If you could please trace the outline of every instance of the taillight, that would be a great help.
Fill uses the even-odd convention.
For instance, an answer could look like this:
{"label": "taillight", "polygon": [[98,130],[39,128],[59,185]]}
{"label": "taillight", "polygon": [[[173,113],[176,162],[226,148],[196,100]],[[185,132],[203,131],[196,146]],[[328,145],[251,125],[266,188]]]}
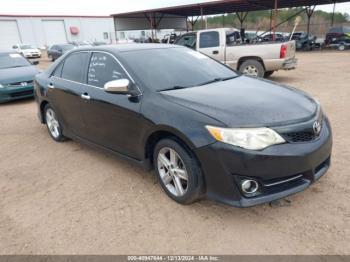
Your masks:
{"label": "taillight", "polygon": [[286,57],[287,50],[287,46],[285,45],[281,45],[280,56],[281,59]]}

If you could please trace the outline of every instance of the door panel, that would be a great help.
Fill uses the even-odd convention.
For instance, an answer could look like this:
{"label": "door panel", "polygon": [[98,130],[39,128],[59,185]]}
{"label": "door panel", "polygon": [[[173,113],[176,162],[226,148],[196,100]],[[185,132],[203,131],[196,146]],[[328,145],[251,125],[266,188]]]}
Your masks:
{"label": "door panel", "polygon": [[86,73],[88,62],[91,54],[87,52],[76,52],[71,54],[62,62],[57,66],[50,80],[48,87],[48,97],[59,117],[65,129],[70,131],[79,136],[84,137],[86,130],[83,120],[82,113],[82,102],[81,95],[86,92],[86,85],[84,82],[86,78]]}
{"label": "door panel", "polygon": [[86,94],[89,98],[84,101],[83,110],[84,121],[86,124],[87,139],[95,143],[131,157],[141,159],[137,144],[140,139],[141,119],[139,114],[141,102],[137,101],[132,102],[127,95],[119,94],[113,94],[105,92],[103,88],[105,83],[113,80],[122,79],[128,79],[132,83],[130,78],[116,58],[106,53],[99,52],[95,52],[91,57],[90,63],[88,69],[87,76],[88,84]]}
{"label": "door panel", "polygon": [[72,132],[76,135],[80,135],[82,131],[85,127],[83,120],[81,108],[82,106],[81,95],[84,91],[84,87],[82,84],[76,83],[59,78],[55,77],[50,78],[50,83],[55,88],[48,88],[48,95],[49,99],[52,104],[62,123],[64,128]]}
{"label": "door panel", "polygon": [[220,45],[220,33],[217,31],[207,31],[199,34],[199,39],[198,43],[199,49],[200,52],[207,55],[220,62],[224,63],[225,57],[224,50],[226,49]]}
{"label": "door panel", "polygon": [[88,92],[86,93],[90,96],[90,100],[84,101],[83,110],[84,122],[86,123],[87,137],[90,141],[134,158],[141,159],[137,149],[140,147],[136,144],[140,141],[141,129],[140,106],[140,102],[131,102],[126,95],[114,94],[107,93],[102,89],[92,87],[88,87]]}

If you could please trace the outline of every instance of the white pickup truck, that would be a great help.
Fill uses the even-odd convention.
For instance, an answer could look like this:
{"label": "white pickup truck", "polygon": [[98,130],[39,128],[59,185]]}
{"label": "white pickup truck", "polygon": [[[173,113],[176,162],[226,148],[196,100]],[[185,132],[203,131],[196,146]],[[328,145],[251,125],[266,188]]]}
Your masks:
{"label": "white pickup truck", "polygon": [[183,35],[176,40],[174,44],[186,46],[209,56],[216,60],[226,64],[232,68],[246,74],[259,77],[270,77],[275,71],[282,70],[288,70],[295,69],[297,64],[297,60],[295,57],[295,41],[282,42],[276,43],[276,42],[256,44],[243,43],[239,30],[232,28],[222,28],[218,29],[211,29],[194,32],[190,32]]}

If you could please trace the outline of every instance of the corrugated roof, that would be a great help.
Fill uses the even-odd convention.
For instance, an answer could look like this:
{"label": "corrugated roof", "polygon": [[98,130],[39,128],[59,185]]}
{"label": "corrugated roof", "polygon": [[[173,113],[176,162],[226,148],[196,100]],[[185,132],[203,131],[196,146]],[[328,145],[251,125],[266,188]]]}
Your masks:
{"label": "corrugated roof", "polygon": [[[201,15],[201,7],[203,10],[203,15],[211,15],[228,13],[241,12],[251,11],[266,10],[274,9],[274,0],[220,0],[218,1],[213,1],[195,4],[177,6],[154,9],[139,11],[130,12],[124,13],[114,14],[111,16],[118,17],[131,17],[134,15],[140,15],[148,13],[155,13],[170,14],[180,16],[197,16]],[[294,1],[286,0],[278,0],[278,8],[286,8],[308,6],[319,5],[332,4],[335,2],[339,3],[344,2],[350,2],[349,0],[292,0]]]}

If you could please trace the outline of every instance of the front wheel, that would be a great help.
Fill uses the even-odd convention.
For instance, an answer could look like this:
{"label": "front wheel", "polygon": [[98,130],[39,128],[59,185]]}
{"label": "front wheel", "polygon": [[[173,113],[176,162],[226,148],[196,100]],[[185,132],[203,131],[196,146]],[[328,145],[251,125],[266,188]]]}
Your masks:
{"label": "front wheel", "polygon": [[57,142],[61,142],[65,140],[66,139],[63,135],[62,131],[62,127],[53,108],[48,104],[45,107],[44,111],[45,115],[45,120],[50,136]]}
{"label": "front wheel", "polygon": [[202,178],[201,169],[196,159],[190,151],[174,139],[163,139],[157,143],[154,152],[154,162],[156,174],[157,174],[161,185],[166,194],[175,201],[181,204],[189,204],[194,202],[200,198],[202,187]]}
{"label": "front wheel", "polygon": [[244,61],[239,68],[239,71],[244,74],[255,77],[260,77],[260,78],[264,77],[265,73],[265,70],[263,66],[259,61],[251,59]]}

